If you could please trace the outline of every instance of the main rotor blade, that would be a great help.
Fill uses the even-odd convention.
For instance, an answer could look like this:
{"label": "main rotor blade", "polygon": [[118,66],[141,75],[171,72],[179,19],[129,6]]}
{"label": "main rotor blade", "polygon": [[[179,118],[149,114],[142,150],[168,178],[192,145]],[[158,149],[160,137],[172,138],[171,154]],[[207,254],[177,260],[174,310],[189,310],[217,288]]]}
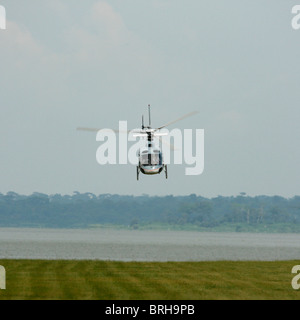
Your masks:
{"label": "main rotor blade", "polygon": [[[129,133],[133,130],[122,130],[111,129],[105,128],[106,129],[96,128],[92,128],[78,127],[77,130],[83,131],[98,132],[100,130],[106,131],[111,130],[114,132],[119,133]],[[138,130],[139,129],[134,129],[134,130]]]}
{"label": "main rotor blade", "polygon": [[187,114],[186,114],[179,118],[164,125],[160,127],[156,128],[156,130],[159,130],[165,127],[177,122],[193,115],[197,114],[198,112],[199,111],[195,111],[191,112]]}
{"label": "main rotor blade", "polygon": [[160,137],[158,137],[161,142],[166,145],[169,146],[171,151],[174,151],[179,149],[175,148],[175,146],[171,143],[169,143],[163,140],[162,137],[158,136]]}
{"label": "main rotor blade", "polygon": [[77,130],[83,131],[87,131],[96,132],[102,129],[96,128],[90,128],[78,127]]}

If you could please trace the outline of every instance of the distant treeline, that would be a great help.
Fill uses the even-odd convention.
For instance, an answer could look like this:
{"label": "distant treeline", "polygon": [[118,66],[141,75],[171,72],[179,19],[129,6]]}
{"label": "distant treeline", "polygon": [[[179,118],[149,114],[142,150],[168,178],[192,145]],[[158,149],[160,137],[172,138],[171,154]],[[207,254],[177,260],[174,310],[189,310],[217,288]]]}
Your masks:
{"label": "distant treeline", "polygon": [[108,194],[95,195],[91,193],[83,193],[75,192],[71,195],[48,195],[40,193],[34,193],[28,196],[18,194],[14,192],[9,192],[5,195],[0,193],[0,227],[44,227],[71,228],[110,225],[126,226],[135,229],[145,226],[158,225],[179,228],[187,227],[204,230],[220,229],[225,226],[235,226],[235,231],[242,231],[246,228],[265,228],[270,229],[271,225],[294,226],[287,231],[300,231],[300,196],[295,196],[291,198],[286,198],[279,196],[259,196],[251,197],[243,193],[237,196],[206,198],[192,194],[188,196],[150,196],[146,195],[138,196],[131,196]]}

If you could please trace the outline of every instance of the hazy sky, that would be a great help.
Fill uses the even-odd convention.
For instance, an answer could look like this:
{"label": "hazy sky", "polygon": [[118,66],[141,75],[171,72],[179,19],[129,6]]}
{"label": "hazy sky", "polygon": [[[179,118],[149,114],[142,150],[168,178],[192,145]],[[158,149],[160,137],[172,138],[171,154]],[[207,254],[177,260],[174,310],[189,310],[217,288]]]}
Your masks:
{"label": "hazy sky", "polygon": [[[300,1],[275,0],[202,0],[122,0],[100,1],[92,0],[78,1],[46,0],[0,0],[0,4],[6,8],[7,28],[0,31],[0,155],[0,193],[12,191],[29,195],[34,192],[71,194],[75,191],[99,194],[103,193],[165,195],[184,195],[193,193],[207,197],[234,195],[244,192],[251,196],[260,194],[290,197],[300,193],[300,31],[292,28],[292,7]],[[96,133],[75,131],[77,126],[117,128],[120,120],[127,120],[130,128],[140,127],[142,113],[146,115],[148,103],[152,105],[152,125],[156,127],[175,119],[188,112],[198,110],[200,114],[184,120],[169,128],[205,129],[205,171],[199,176],[185,176],[185,165],[169,165],[169,180],[162,175],[150,176],[141,175],[140,181],[136,181],[136,168],[132,165],[99,165],[96,161],[96,151],[100,144],[96,139]]]}

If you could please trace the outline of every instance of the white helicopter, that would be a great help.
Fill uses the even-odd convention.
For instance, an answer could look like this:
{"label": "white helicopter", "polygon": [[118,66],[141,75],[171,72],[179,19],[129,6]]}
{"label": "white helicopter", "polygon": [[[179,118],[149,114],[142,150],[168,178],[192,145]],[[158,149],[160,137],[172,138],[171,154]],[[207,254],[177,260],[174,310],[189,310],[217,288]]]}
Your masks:
{"label": "white helicopter", "polygon": [[[149,125],[145,127],[143,116],[142,117],[142,123],[141,130],[133,132],[133,136],[143,137],[147,138],[147,142],[145,146],[139,150],[138,155],[139,160],[136,169],[137,180],[139,180],[139,173],[141,172],[146,175],[150,175],[159,174],[164,170],[166,179],[168,178],[167,165],[163,161],[163,154],[160,147],[154,143],[154,137],[160,137],[168,134],[166,133],[162,133],[158,131],[172,124],[185,118],[193,115],[198,113],[196,110],[183,116],[177,119],[155,129],[151,128],[150,105],[149,103],[148,107],[149,121]],[[85,128],[80,127],[76,130],[93,131],[97,131],[101,129]],[[133,131],[127,131],[128,133]]]}

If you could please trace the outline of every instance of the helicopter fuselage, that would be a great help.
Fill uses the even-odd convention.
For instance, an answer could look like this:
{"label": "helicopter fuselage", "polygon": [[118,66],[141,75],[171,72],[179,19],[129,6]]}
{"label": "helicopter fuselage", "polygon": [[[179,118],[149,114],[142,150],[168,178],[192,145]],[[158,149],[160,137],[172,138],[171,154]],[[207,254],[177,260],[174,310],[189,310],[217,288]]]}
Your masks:
{"label": "helicopter fuselage", "polygon": [[163,159],[162,153],[160,149],[152,144],[153,143],[149,143],[147,147],[141,149],[139,153],[139,165],[140,171],[144,174],[146,174],[151,175],[160,173],[163,169],[164,168]]}

